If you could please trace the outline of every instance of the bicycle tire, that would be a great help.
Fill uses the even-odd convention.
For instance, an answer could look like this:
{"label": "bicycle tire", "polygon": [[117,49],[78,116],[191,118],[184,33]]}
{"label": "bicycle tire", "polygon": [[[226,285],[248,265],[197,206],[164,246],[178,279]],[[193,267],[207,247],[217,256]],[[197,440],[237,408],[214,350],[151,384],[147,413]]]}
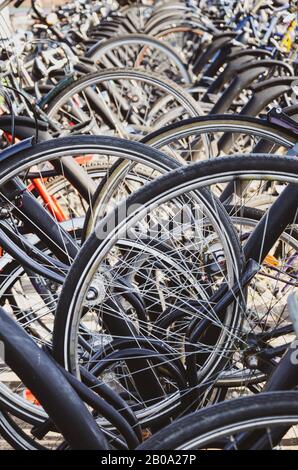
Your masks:
{"label": "bicycle tire", "polygon": [[262,425],[267,426],[271,423],[290,425],[298,422],[298,392],[271,392],[249,397],[240,398],[235,400],[224,402],[186,416],[161,430],[138,447],[137,450],[189,450],[206,446],[207,447],[220,438],[226,433],[227,437],[233,430],[237,429],[237,433],[243,431],[253,431],[259,429]]}
{"label": "bicycle tire", "polygon": [[144,43],[144,48],[147,46],[152,46],[159,50],[164,54],[175,64],[179,71],[183,82],[190,85],[191,81],[189,74],[185,65],[177,52],[167,44],[160,41],[156,38],[143,34],[132,34],[128,35],[123,35],[112,38],[105,41],[101,41],[89,49],[86,55],[86,57],[90,58],[99,64],[102,58],[109,50],[122,45],[132,45],[136,44],[140,46]]}
{"label": "bicycle tire", "polygon": [[108,449],[107,444],[101,432],[87,409],[54,363],[14,321],[7,314],[1,307],[0,312],[1,329],[0,334],[0,338],[4,345],[5,349],[5,361],[29,388],[43,406],[46,411],[60,430],[69,444],[74,449]]}

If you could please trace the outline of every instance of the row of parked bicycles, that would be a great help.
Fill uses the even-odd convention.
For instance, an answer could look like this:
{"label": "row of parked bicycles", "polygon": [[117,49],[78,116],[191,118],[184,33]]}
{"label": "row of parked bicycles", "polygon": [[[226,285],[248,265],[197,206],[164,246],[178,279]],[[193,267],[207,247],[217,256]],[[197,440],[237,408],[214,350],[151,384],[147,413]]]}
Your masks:
{"label": "row of parked bicycles", "polygon": [[[58,450],[79,449],[110,450],[289,449],[298,446],[298,342],[298,87],[297,2],[284,0],[260,1],[149,1],[75,0],[46,12],[36,0],[32,0],[27,26],[2,35],[0,43],[0,126],[1,132],[0,189],[0,434],[15,449]],[[2,2],[18,14],[23,0]],[[11,31],[11,26],[1,10],[2,31]]]}

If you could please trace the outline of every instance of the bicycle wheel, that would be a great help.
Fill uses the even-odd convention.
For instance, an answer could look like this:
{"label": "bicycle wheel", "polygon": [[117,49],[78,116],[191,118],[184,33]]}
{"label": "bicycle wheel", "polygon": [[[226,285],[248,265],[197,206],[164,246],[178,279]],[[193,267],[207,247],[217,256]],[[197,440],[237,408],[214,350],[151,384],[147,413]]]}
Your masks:
{"label": "bicycle wheel", "polygon": [[48,116],[61,128],[61,132],[73,132],[75,124],[80,126],[80,131],[85,130],[86,132],[132,138],[136,139],[154,129],[166,124],[179,120],[184,117],[196,116],[201,113],[198,105],[186,91],[174,83],[164,79],[158,75],[141,71],[127,69],[112,69],[108,71],[99,72],[85,76],[75,82],[56,96],[47,109]]}
{"label": "bicycle wheel", "polygon": [[[228,273],[237,272],[232,253],[228,256],[227,245],[222,238],[224,233],[232,235],[230,222],[219,234],[209,221],[210,215],[201,224],[201,246],[204,252],[204,241],[212,232],[218,249],[212,252],[212,245],[208,245],[207,252],[208,265],[215,269],[203,278],[206,282],[204,300],[216,332],[211,328],[210,334],[192,339],[193,331],[188,329],[202,307],[202,295],[194,287],[198,264],[203,270],[207,263],[195,259],[200,256],[199,249],[190,265],[188,255],[193,242],[191,231],[183,242],[179,237],[181,233],[174,222],[167,224],[170,209],[162,204],[174,201],[177,205],[189,200],[195,205],[198,188],[207,188],[218,194],[217,186],[232,181],[252,179],[262,186],[274,180],[287,184],[297,180],[297,161],[288,157],[252,156],[248,159],[241,156],[215,160],[193,165],[176,170],[149,184],[130,198],[127,204],[141,204],[142,210],[128,215],[123,213],[124,203],[105,217],[85,244],[70,272],[60,300],[55,321],[54,345],[57,356],[67,368],[77,373],[80,359],[85,360],[94,374],[107,372],[108,361],[104,364],[104,358],[108,356],[117,372],[111,379],[122,384],[121,374],[130,375],[123,365],[124,359],[120,352],[113,355],[120,347],[116,340],[128,336],[132,339],[130,357],[137,353],[136,343],[149,347],[152,340],[152,358],[158,348],[165,347],[177,366],[177,352],[182,350],[191,389],[199,396],[204,385],[210,391],[217,381],[222,371],[235,370],[236,365],[242,372],[247,354],[257,354],[249,345],[251,339],[256,340],[256,349],[264,338],[263,333],[267,331],[269,343],[278,327],[278,321],[269,329],[266,319],[267,311],[258,318],[258,306],[253,281],[249,286],[248,292],[240,290],[238,301],[221,317],[212,313],[214,308],[208,303],[221,279],[236,279]],[[95,345],[88,356],[81,347],[79,338],[85,333]],[[105,322],[110,314],[114,319],[121,318],[117,333],[111,332]],[[145,232],[150,220],[154,221],[154,235],[142,238],[142,226]],[[252,199],[254,184],[242,195],[244,207]],[[180,383],[172,382],[183,396]],[[223,258],[219,268],[215,253]],[[190,230],[192,221],[187,220],[184,227]],[[282,302],[279,321],[282,321],[284,311]],[[130,230],[137,237],[129,241]],[[130,331],[122,331],[127,321]],[[151,208],[145,220],[146,205]],[[278,358],[280,351],[278,347],[274,352]],[[155,214],[154,209],[160,205],[160,211]],[[160,397],[159,401],[158,414],[162,405]],[[116,367],[121,358],[122,367]],[[68,317],[63,313],[68,308]],[[251,367],[255,372],[259,366]],[[160,234],[159,243],[155,238]],[[116,220],[116,225],[108,225]],[[103,238],[101,230],[106,231]],[[206,319],[206,312],[201,314]]]}
{"label": "bicycle wheel", "polygon": [[142,139],[142,142],[160,149],[164,152],[181,161],[193,161],[205,159],[209,159],[238,152],[259,153],[263,151],[268,153],[274,151],[280,153],[295,145],[297,138],[293,133],[279,127],[271,124],[265,120],[258,119],[245,116],[213,115],[215,116],[201,117],[195,118],[176,123],[149,134]]}
{"label": "bicycle wheel", "polygon": [[142,68],[150,72],[154,72],[177,83],[191,84],[191,80],[186,66],[176,51],[165,43],[153,37],[143,34],[130,34],[109,39],[105,41],[101,41],[88,50],[87,57],[91,58],[101,67],[105,69],[118,68]]}
{"label": "bicycle wheel", "polygon": [[[52,217],[52,224],[62,236],[64,230],[72,236],[79,247],[80,241],[80,234],[84,221],[84,211],[79,203],[82,199],[80,193],[75,191],[66,176],[62,178],[64,174],[62,162],[66,155],[78,157],[92,156],[97,177],[102,177],[109,171],[110,165],[119,158],[132,159],[132,161],[147,161],[148,171],[151,178],[172,167],[171,159],[141,144],[115,139],[86,136],[81,137],[77,136],[41,143],[19,154],[12,156],[1,162],[1,187],[16,177],[20,177],[27,188],[36,177],[42,180],[47,179],[50,188],[60,202],[67,219],[61,222]],[[40,344],[51,345],[53,317],[60,292],[60,286],[46,275],[30,270],[22,264],[22,257],[12,262],[7,252],[1,259],[2,274],[1,281],[1,301],[10,313],[32,336]],[[38,268],[43,268],[43,263],[49,268],[55,269],[56,260],[47,244],[45,239],[40,243],[34,226],[24,232],[22,224],[16,223],[21,209],[20,205],[16,205],[13,199],[8,201],[6,194],[2,189],[1,195],[5,198],[7,208],[11,207],[12,211],[7,212],[6,224],[13,230],[12,234],[24,241],[24,234],[31,242],[31,261],[35,260]],[[7,379],[9,372],[6,367],[0,373],[1,387],[1,397],[5,409],[15,413],[17,408],[20,417],[34,421],[38,424],[44,416],[39,407],[27,401],[23,394],[27,388],[19,382]],[[58,161],[62,169],[60,173],[51,165],[51,161]],[[41,259],[34,256],[41,253],[48,254],[48,258]],[[63,238],[59,239],[62,251],[66,248],[63,245]],[[72,256],[67,259],[71,264]],[[65,274],[62,268],[60,275]],[[131,185],[130,190],[136,189]],[[72,192],[68,192],[71,186]]]}
{"label": "bicycle wheel", "polygon": [[[188,246],[179,245],[179,236],[176,242],[170,230],[161,236],[159,244],[154,235],[130,241],[125,237],[120,239],[107,236],[110,241],[110,246],[100,253],[100,242],[96,235],[90,237],[77,258],[77,263],[72,272],[70,284],[78,286],[77,292],[71,291],[72,299],[67,326],[59,313],[68,303],[70,290],[67,286],[61,298],[56,316],[57,322],[57,339],[55,334],[55,349],[60,360],[66,363],[68,368],[73,371],[78,372],[77,366],[78,354],[76,339],[75,324],[78,328],[82,318],[82,328],[95,340],[97,333],[98,323],[104,321],[102,342],[111,342],[111,353],[118,348],[117,337],[120,342],[128,335],[118,329],[117,333],[113,332],[114,324],[109,335],[109,329],[105,324],[105,319],[109,316],[106,308],[109,303],[112,317],[117,317],[118,313],[129,323],[130,314],[124,312],[131,310],[125,303],[131,304],[132,314],[137,307],[137,300],[139,307],[135,314],[136,330],[132,335],[130,347],[144,343],[150,350],[150,341],[146,339],[151,330],[150,321],[155,322],[178,303],[182,303],[181,310],[184,311],[188,302],[195,302],[196,294],[192,290],[197,291],[197,295],[202,303],[204,298],[207,306],[209,296],[222,277],[227,278],[229,282],[234,282],[236,273],[239,269],[240,253],[236,254],[238,245],[233,233],[231,225],[215,202],[210,202],[211,212],[206,215],[206,220],[202,224],[202,230],[206,233],[205,245],[199,234],[197,244],[202,243],[200,263],[201,273],[205,281],[201,283],[195,269],[193,276],[190,269],[191,262],[195,263],[196,255],[191,255],[191,247],[194,242],[190,233]],[[157,331],[154,337],[151,355],[147,352],[149,360],[157,361],[154,351],[158,348],[159,340],[163,344],[167,355],[172,354],[175,366],[180,367],[176,364],[178,351],[183,350],[183,339],[185,332],[185,324],[190,322],[191,314],[172,334],[176,341],[171,336],[167,339],[167,328],[159,327],[156,322]],[[95,278],[100,265],[112,266],[108,275],[112,287],[107,287],[107,304],[102,304],[103,312],[99,304],[98,320],[93,322],[92,308],[97,309],[97,293],[102,280]],[[150,204],[151,198],[162,199],[159,191],[170,191],[168,187],[155,186],[148,194],[148,184],[145,191],[149,199],[142,199],[141,204]],[[206,361],[206,368],[202,367],[202,376],[207,376],[220,360],[210,353],[210,361]],[[159,207],[157,202],[156,213],[153,207],[148,218],[155,220],[158,228],[158,212],[169,214],[169,210],[166,204]],[[225,321],[233,325],[237,323],[237,307],[233,309],[234,316],[229,309]],[[215,278],[211,276],[209,280],[203,275],[204,267],[213,264]],[[98,251],[98,258],[93,265],[84,266],[87,259],[86,253],[90,253],[94,250],[90,262]],[[169,192],[169,200],[173,203],[174,213],[176,203],[178,212],[181,203],[178,196],[174,196]],[[85,304],[85,292],[90,289],[95,292],[95,297]],[[118,292],[118,284],[120,289],[115,306],[112,293],[114,285]],[[194,194],[194,210],[200,206],[200,197]],[[219,335],[218,344],[228,344],[229,339]],[[92,370],[93,358],[86,356],[87,366]],[[216,260],[220,252],[223,256],[220,266]],[[167,408],[169,400],[167,394],[162,401]],[[115,382],[122,383],[121,370],[119,376],[115,378]],[[109,253],[115,253],[115,259],[109,259]],[[181,386],[175,375],[176,388]],[[171,190],[175,193],[175,184],[171,183]],[[93,332],[88,332],[91,323]],[[165,280],[159,285],[159,278]],[[124,283],[123,294],[120,286]],[[216,221],[216,212],[220,220]],[[102,364],[98,367],[104,367],[104,358]],[[131,201],[138,201],[131,196]],[[139,353],[135,350],[130,355]],[[115,214],[111,213],[111,221]],[[121,220],[119,227],[125,222]],[[83,304],[85,314],[82,313]],[[97,347],[100,348],[100,339]],[[191,228],[190,220],[190,232],[195,226]],[[103,353],[103,358],[108,352]],[[86,313],[86,325],[84,319]]]}
{"label": "bicycle wheel", "polygon": [[[204,450],[221,449],[238,450],[237,438],[245,433],[253,435],[257,432],[263,431],[267,438],[260,449],[272,449],[273,443],[271,436],[275,429],[282,426],[290,428],[296,425],[298,421],[298,392],[274,392],[261,394],[257,396],[240,398],[236,400],[218,404],[191,414],[166,427],[139,446],[138,450],[192,450],[199,449]],[[288,449],[297,447],[297,434],[290,429],[276,448]],[[258,448],[253,445],[253,438],[251,443],[241,447],[241,450],[254,450]]]}
{"label": "bicycle wheel", "polygon": [[[258,153],[262,150],[269,153],[277,152],[281,154],[295,145],[296,137],[292,132],[282,131],[275,126],[263,120],[247,117],[237,117],[225,115],[194,118],[171,125],[151,133],[143,138],[142,142],[159,149],[182,164],[199,160],[209,159],[230,154],[237,152]],[[97,222],[103,214],[102,210],[107,203],[107,198],[111,198],[116,187],[120,187],[128,176],[138,169],[133,169],[130,161],[119,161],[110,168],[112,170],[98,186],[93,196],[91,205],[92,209],[92,215],[90,210],[86,217],[83,239],[91,233]],[[258,205],[269,205],[273,200],[266,197],[258,200]],[[138,179],[145,180],[145,176],[139,167]]]}

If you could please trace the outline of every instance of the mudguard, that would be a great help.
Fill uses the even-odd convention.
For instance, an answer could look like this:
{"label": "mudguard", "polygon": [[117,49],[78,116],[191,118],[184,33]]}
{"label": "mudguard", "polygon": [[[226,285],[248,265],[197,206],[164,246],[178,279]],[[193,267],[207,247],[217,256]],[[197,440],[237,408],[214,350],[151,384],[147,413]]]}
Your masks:
{"label": "mudguard", "polygon": [[258,57],[262,58],[265,56],[269,57],[268,58],[272,57],[272,52],[265,49],[258,48],[254,49],[241,48],[239,47],[233,50],[229,56],[229,61],[232,61],[243,56],[248,55],[252,57]]}
{"label": "mudguard", "polygon": [[229,43],[231,39],[235,38],[239,33],[229,31],[219,35],[214,35],[212,42],[199,56],[194,59],[193,64],[193,72],[196,76],[201,72],[203,68],[217,51],[218,51],[225,45]]}
{"label": "mudguard", "polygon": [[[15,137],[21,140],[26,139],[30,137],[35,137],[36,133],[36,124],[35,120],[28,117],[22,116],[14,116],[15,128]],[[42,121],[38,121],[38,141],[47,140],[51,137],[48,131],[48,124]],[[12,116],[8,115],[0,116],[0,129],[3,131],[11,134],[12,130]]]}
{"label": "mudguard", "polygon": [[208,89],[207,93],[212,93],[214,94],[219,92],[222,86],[229,82],[228,81],[232,79],[235,74],[235,70],[238,70],[241,65],[251,61],[256,58],[266,56],[271,56],[271,54],[267,51],[259,49],[244,50],[239,48],[236,49],[238,50],[230,54],[227,58],[227,64],[225,68],[212,83]]}
{"label": "mudguard", "polygon": [[72,74],[61,80],[59,82],[56,86],[52,87],[50,91],[44,95],[38,103],[41,109],[42,108],[43,108],[63,90],[66,88],[75,81],[75,77],[74,74]]}
{"label": "mudguard", "polygon": [[35,142],[35,140],[34,136],[32,136],[21,141],[8,147],[0,152],[0,163],[2,163],[7,159],[17,154],[18,153],[20,153],[20,158],[21,156],[23,151],[33,146]]}
{"label": "mudguard", "polygon": [[263,73],[267,70],[265,66],[255,64],[243,73],[237,74],[230,84],[222,94],[211,110],[209,114],[221,114],[227,112],[229,108],[233,102],[240,94],[242,90],[246,88],[256,79]]}
{"label": "mudguard", "polygon": [[[251,88],[255,85],[252,85],[253,81],[257,78],[268,69],[270,70],[275,66],[287,68],[285,69],[288,70],[287,64],[285,64],[281,61],[275,60],[268,60],[263,60],[248,62],[240,66],[240,70],[233,70],[233,75],[237,75],[235,77],[227,88],[223,93],[212,109],[210,114],[217,114],[226,112],[231,105],[234,99],[236,99],[243,90],[249,87]],[[293,77],[289,77],[292,81],[293,81]],[[290,69],[291,73],[293,71]]]}
{"label": "mudguard", "polygon": [[284,94],[291,91],[291,87],[293,82],[298,80],[298,76],[294,77],[281,77],[265,80],[250,87],[254,93],[252,97],[242,109],[240,113],[242,115],[246,115],[255,116],[259,114],[264,108],[274,100],[280,97]]}

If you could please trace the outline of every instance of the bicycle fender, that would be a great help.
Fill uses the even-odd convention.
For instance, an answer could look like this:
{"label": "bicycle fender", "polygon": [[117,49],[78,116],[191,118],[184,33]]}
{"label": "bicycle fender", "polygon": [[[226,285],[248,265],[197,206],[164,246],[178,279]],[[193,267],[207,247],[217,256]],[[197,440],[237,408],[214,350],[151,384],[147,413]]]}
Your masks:
{"label": "bicycle fender", "polygon": [[74,82],[75,81],[75,77],[73,74],[63,79],[47,93],[44,95],[38,103],[39,107],[42,109],[56,96],[64,89]]}
{"label": "bicycle fender", "polygon": [[[24,139],[36,136],[36,124],[35,120],[25,116],[14,116],[15,136],[20,139]],[[12,132],[12,115],[5,115],[0,117],[0,129],[5,132],[10,133]],[[45,122],[39,120],[37,123],[38,127],[38,140],[49,140],[50,136],[47,131],[48,129],[48,124]]]}
{"label": "bicycle fender", "polygon": [[22,155],[22,152],[27,149],[32,147],[34,145],[35,141],[34,136],[25,139],[17,143],[10,146],[2,151],[1,150],[0,157],[0,163],[2,163],[7,159],[19,153]]}
{"label": "bicycle fender", "polygon": [[271,79],[255,84],[251,88],[254,93],[252,97],[242,109],[240,113],[242,115],[257,115],[262,109],[273,101],[291,90],[291,85],[294,80],[298,80],[298,77],[281,77],[277,78]]}

